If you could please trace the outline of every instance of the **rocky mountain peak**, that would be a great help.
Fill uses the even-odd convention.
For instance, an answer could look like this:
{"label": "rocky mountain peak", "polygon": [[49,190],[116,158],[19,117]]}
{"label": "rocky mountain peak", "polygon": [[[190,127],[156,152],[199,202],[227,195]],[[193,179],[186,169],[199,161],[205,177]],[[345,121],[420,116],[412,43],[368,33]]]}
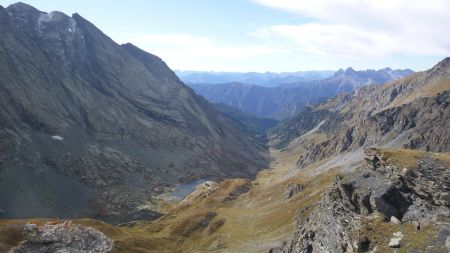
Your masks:
{"label": "rocky mountain peak", "polygon": [[[49,13],[40,11],[32,6],[20,2],[15,4],[8,6],[6,10],[11,19],[13,25],[19,30],[40,40],[45,44],[51,43],[52,44],[59,44],[63,43],[67,47],[77,37],[82,39],[82,34],[78,28],[75,19],[62,12],[56,11],[49,12]],[[62,47],[56,46],[58,51]]]}
{"label": "rocky mountain peak", "polygon": [[334,73],[334,76],[336,76],[340,75],[344,73],[344,69],[340,68],[339,70]]}
{"label": "rocky mountain peak", "polygon": [[26,13],[33,13],[40,12],[40,11],[32,6],[22,2],[19,2],[12,4],[7,7],[8,11],[19,13],[19,12]]}
{"label": "rocky mountain peak", "polygon": [[27,33],[33,30],[32,28],[36,22],[35,21],[39,16],[41,13],[39,10],[31,6],[24,3],[18,2],[20,3],[13,4],[7,7],[6,10],[13,24],[18,27],[22,29],[26,29]]}
{"label": "rocky mountain peak", "polygon": [[450,74],[450,57],[447,57],[441,61],[434,66],[431,70],[431,72],[435,72],[437,71],[441,72],[448,73]]}

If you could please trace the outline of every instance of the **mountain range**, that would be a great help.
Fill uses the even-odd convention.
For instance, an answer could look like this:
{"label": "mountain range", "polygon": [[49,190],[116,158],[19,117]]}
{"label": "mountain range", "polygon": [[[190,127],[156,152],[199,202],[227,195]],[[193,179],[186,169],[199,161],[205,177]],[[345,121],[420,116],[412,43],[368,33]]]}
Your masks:
{"label": "mountain range", "polygon": [[208,84],[189,84],[197,94],[201,95],[213,103],[223,103],[241,110],[255,115],[261,117],[266,117],[278,119],[284,119],[292,117],[297,113],[305,106],[318,103],[336,95],[341,93],[350,92],[362,86],[369,84],[382,84],[412,74],[412,70],[393,70],[388,68],[377,70],[356,71],[351,68],[344,70],[339,70],[331,76],[325,79],[307,82],[284,83],[280,84],[276,87],[265,87],[242,83]]}
{"label": "mountain range", "polygon": [[214,106],[185,86],[161,59],[130,44],[119,45],[78,14],[68,16],[60,12],[45,13],[23,3],[17,3],[6,8],[0,7],[0,125],[0,176],[0,205],[3,217],[13,218],[34,217],[100,217],[115,222],[129,219],[130,215],[152,218],[160,215],[153,210],[155,196],[177,183],[203,178],[216,179],[231,177],[252,177],[267,164],[265,147],[254,145],[252,138],[242,128],[216,110]]}
{"label": "mountain range", "polygon": [[256,72],[236,72],[192,71],[186,71],[174,70],[183,82],[190,84],[208,83],[209,84],[219,84],[233,82],[247,83],[265,87],[274,87],[284,83],[288,83],[305,82],[323,79],[332,75],[334,72],[329,70],[321,71],[309,71],[287,72],[283,72],[279,73],[271,72],[260,73]]}
{"label": "mountain range", "polygon": [[[219,252],[311,253],[316,252],[348,253],[363,252],[450,252],[450,58],[445,58],[430,69],[422,72],[383,70],[373,71],[340,70],[330,77],[316,81],[285,84],[270,88],[238,83],[230,85],[247,89],[242,94],[252,94],[254,114],[285,118],[280,122],[241,111],[230,105],[210,103],[183,83],[161,59],[130,44],[119,45],[78,14],[68,16],[60,12],[44,13],[21,2],[5,8],[0,6],[0,164],[0,252],[16,253],[75,252],[121,253],[134,252]],[[262,112],[263,104],[273,98],[267,89],[277,94],[279,112]],[[297,105],[283,114],[282,98]]]}
{"label": "mountain range", "polygon": [[[448,253],[450,230],[450,153],[448,129],[450,121],[450,57],[432,68],[383,85],[369,85],[347,94],[342,94],[317,105],[305,108],[295,117],[269,131],[272,161],[269,169],[260,171],[254,180],[239,178],[199,183],[193,192],[180,201],[161,201],[158,209],[163,215],[158,220],[139,219],[115,226],[90,219],[74,219],[71,224],[60,220],[0,220],[0,249],[10,249],[14,252],[25,252],[35,249],[51,250],[73,248],[89,250],[97,249],[101,252],[279,252],[287,253],[328,252],[342,253],[359,252],[426,252]],[[62,236],[77,239],[63,243],[57,239]],[[76,241],[84,242],[77,246]]]}

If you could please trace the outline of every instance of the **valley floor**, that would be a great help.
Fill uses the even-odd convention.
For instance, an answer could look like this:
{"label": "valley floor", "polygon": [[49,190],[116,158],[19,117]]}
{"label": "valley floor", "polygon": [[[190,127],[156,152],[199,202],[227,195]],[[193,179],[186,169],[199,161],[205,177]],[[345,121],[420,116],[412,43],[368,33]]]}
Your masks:
{"label": "valley floor", "polygon": [[[157,221],[138,221],[115,227],[99,221],[90,219],[73,220],[73,223],[94,227],[101,231],[114,240],[114,252],[269,252],[270,249],[279,247],[283,241],[291,239],[296,231],[298,216],[307,217],[318,205],[324,193],[329,190],[337,175],[362,162],[364,156],[358,156],[361,152],[329,159],[311,165],[304,169],[296,169],[297,150],[271,150],[273,157],[272,168],[260,172],[255,180],[231,179],[219,183],[207,182],[198,186],[196,191],[180,202],[174,203],[162,203],[160,207],[165,215]],[[0,220],[0,252],[5,252],[23,240],[22,230],[24,225],[29,222],[41,224],[49,219],[33,219],[31,220]],[[437,231],[425,228],[418,236],[410,224],[396,225],[375,218],[367,222],[383,229],[376,237],[379,242],[387,243],[391,232],[399,229],[406,232],[410,238],[419,239],[424,242],[437,235]],[[444,154],[444,160],[450,163],[450,155]],[[407,160],[410,153],[401,154]],[[421,154],[411,150],[413,156]]]}

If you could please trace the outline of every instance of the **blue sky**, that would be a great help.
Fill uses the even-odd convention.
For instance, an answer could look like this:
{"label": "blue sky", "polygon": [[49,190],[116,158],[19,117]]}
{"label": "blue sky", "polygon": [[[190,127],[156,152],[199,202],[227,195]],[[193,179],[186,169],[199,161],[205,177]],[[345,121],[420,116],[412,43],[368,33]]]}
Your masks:
{"label": "blue sky", "polygon": [[[450,8],[450,1],[442,0],[375,0],[223,0],[130,0],[126,1],[110,0],[88,0],[67,1],[45,0],[25,0],[24,2],[46,12],[57,10],[70,14],[77,12],[97,26],[118,43],[130,42],[164,59],[172,69],[193,70],[278,72],[285,71],[337,69],[351,66],[356,69],[367,69],[388,67],[421,70],[427,69],[443,58],[450,55],[450,19],[446,13]],[[0,4],[5,7],[14,2],[0,0]]]}

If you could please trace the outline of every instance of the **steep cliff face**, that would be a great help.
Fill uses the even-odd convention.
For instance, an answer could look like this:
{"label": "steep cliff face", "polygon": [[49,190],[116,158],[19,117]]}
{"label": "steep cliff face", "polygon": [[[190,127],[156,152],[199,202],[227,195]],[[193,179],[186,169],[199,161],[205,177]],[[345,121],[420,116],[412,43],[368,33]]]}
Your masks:
{"label": "steep cliff face", "polygon": [[[89,22],[76,13],[71,17],[59,12],[45,13],[25,4],[19,3],[6,8],[0,7],[0,124],[0,206],[4,211],[4,217],[109,215],[141,212],[141,204],[152,204],[152,196],[161,193],[165,187],[181,182],[201,178],[252,177],[267,164],[263,148],[253,144],[252,139],[214,109],[214,107],[183,84],[161,59],[130,44],[118,45]],[[148,210],[147,214],[152,218],[155,214]]]}
{"label": "steep cliff face", "polygon": [[404,147],[439,152],[448,152],[450,148],[450,140],[445,131],[450,122],[449,106],[450,100],[450,59],[445,59],[430,70],[415,74],[409,77],[380,86],[371,85],[363,87],[351,93],[338,96],[316,107],[306,109],[283,126],[274,131],[273,138],[275,146],[288,148],[301,147],[306,151],[299,154],[298,165],[303,166],[310,164],[315,161],[345,152],[356,150],[369,145],[375,145],[391,147]]}

